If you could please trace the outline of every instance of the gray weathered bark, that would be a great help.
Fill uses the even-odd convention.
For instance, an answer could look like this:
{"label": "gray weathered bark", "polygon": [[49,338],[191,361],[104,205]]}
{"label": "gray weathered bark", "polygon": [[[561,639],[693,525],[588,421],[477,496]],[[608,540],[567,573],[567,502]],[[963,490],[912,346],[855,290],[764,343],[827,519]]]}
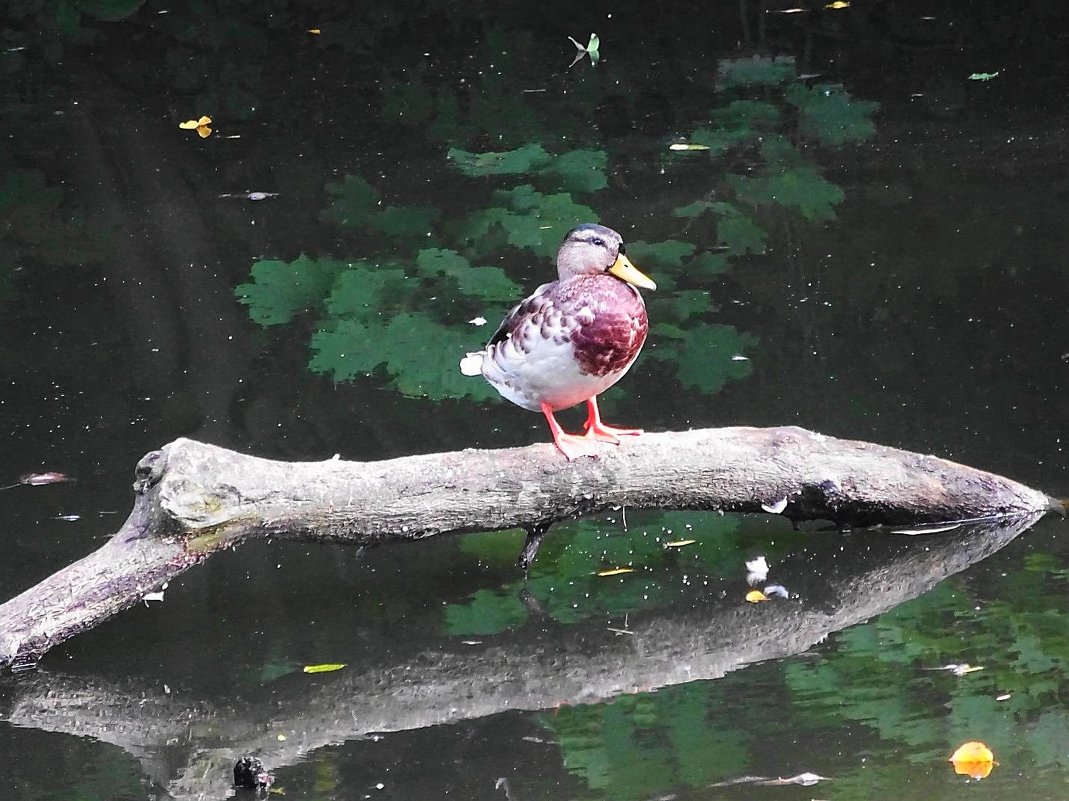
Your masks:
{"label": "gray weathered bark", "polygon": [[700,509],[739,512],[777,511],[792,520],[828,519],[843,528],[873,525],[906,526],[950,521],[1020,517],[1062,509],[1046,495],[1005,478],[937,458],[861,442],[834,439],[793,427],[761,429],[740,427],[644,435],[617,448],[606,444],[604,457],[568,462],[549,444],[494,451],[476,450],[415,456],[370,463],[333,460],[311,463],[278,462],[244,455],[182,438],[144,457],[138,465],[134,508],[121,530],[102,547],[0,606],[0,666],[31,666],[50,648],[140,601],[144,594],[214,553],[256,536],[295,537],[369,545],[461,532],[537,526],[614,507]]}

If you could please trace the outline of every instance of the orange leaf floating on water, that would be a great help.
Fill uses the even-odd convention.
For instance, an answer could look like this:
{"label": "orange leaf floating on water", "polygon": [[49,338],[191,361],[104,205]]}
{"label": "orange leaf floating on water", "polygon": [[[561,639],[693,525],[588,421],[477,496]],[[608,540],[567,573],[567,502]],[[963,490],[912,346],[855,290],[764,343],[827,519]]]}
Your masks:
{"label": "orange leaf floating on water", "polygon": [[595,574],[599,577],[607,577],[625,574],[634,572],[634,569],[629,567],[621,567],[602,571]]}
{"label": "orange leaf floating on water", "polygon": [[212,130],[210,126],[212,119],[206,115],[200,117],[199,120],[188,120],[179,124],[179,127],[184,130],[196,130],[202,139],[207,137],[211,134]]}
{"label": "orange leaf floating on water", "polygon": [[745,595],[745,600],[751,603],[757,603],[763,601],[767,601],[770,599],[765,594],[758,590],[752,590]]}
{"label": "orange leaf floating on water", "polygon": [[969,741],[960,746],[951,756],[949,760],[954,766],[956,774],[969,776],[974,779],[982,779],[989,776],[997,762],[995,762],[992,751],[984,744],[978,741]]}

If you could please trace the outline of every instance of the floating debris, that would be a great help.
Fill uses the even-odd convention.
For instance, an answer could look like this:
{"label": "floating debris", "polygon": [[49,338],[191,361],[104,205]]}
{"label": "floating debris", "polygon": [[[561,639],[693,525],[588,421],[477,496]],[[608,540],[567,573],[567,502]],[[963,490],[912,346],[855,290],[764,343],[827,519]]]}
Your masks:
{"label": "floating debris", "polygon": [[746,594],[745,599],[747,602],[756,603],[770,600],[764,593],[759,590],[752,590]]}
{"label": "floating debris", "polygon": [[204,115],[197,120],[188,120],[179,124],[179,128],[185,130],[196,130],[198,134],[201,138],[206,138],[211,135],[212,130],[210,126],[212,119],[208,116]]}
{"label": "floating debris", "polygon": [[983,670],[984,666],[973,666],[967,663],[951,663],[942,666],[927,668],[924,670],[935,671],[945,671],[950,672],[957,676],[963,676],[967,674]]}
{"label": "floating debris", "polygon": [[243,199],[251,201],[261,201],[270,198],[278,197],[280,193],[274,192],[253,191],[244,193],[224,193],[217,196],[220,198],[234,198]]}
{"label": "floating debris", "polygon": [[24,474],[19,476],[16,484],[8,485],[5,489],[20,485],[39,486],[74,481],[74,479],[62,473],[53,471],[41,473],[32,473]]}
{"label": "floating debris", "polygon": [[608,577],[630,573],[634,572],[634,568],[628,567],[620,567],[601,571],[596,574],[599,577]]}
{"label": "floating debris", "polygon": [[965,775],[978,780],[988,777],[997,763],[994,759],[993,752],[983,743],[979,741],[969,741],[960,746],[951,756],[948,761],[952,763],[956,774]]}
{"label": "floating debris", "polygon": [[307,665],[302,668],[304,673],[310,674],[314,674],[332,672],[340,670],[346,667],[347,663],[325,663],[321,664]]}
{"label": "floating debris", "polygon": [[710,151],[710,146],[692,143],[673,143],[669,145],[669,150],[680,152],[680,151],[684,152],[688,151],[697,152]]}
{"label": "floating debris", "polygon": [[831,777],[824,777],[811,772],[806,772],[787,778],[772,778],[757,776],[744,776],[709,785],[712,788],[735,786],[745,784],[769,786],[790,785],[811,786],[823,781],[830,781]]}
{"label": "floating debris", "polygon": [[992,73],[980,72],[973,73],[968,76],[968,80],[978,81],[982,81],[984,82],[989,81],[995,78],[1000,74],[1001,70],[999,70]]}
{"label": "floating debris", "polygon": [[763,591],[766,596],[770,598],[773,597],[778,597],[788,599],[789,597],[789,592],[784,586],[777,584],[773,584],[765,587]]}
{"label": "floating debris", "polygon": [[751,586],[755,586],[760,583],[764,582],[767,578],[769,567],[766,557],[762,555],[745,562],[747,570],[747,581]]}
{"label": "floating debris", "polygon": [[589,56],[592,67],[596,65],[600,59],[599,46],[600,48],[600,37],[595,33],[591,33],[588,43],[585,47],[572,37],[568,36],[569,40],[574,44],[578,51],[574,59],[569,66],[569,69],[581,60],[584,55]]}
{"label": "floating debris", "polygon": [[781,499],[771,504],[761,504],[761,508],[766,512],[772,514],[780,514],[786,509],[788,501],[786,496]]}

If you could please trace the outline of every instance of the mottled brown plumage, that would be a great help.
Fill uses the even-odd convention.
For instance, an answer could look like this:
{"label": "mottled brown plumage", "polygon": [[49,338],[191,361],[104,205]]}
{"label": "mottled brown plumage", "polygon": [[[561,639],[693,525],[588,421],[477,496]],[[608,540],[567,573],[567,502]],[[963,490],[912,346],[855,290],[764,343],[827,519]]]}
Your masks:
{"label": "mottled brown plumage", "polygon": [[[461,364],[462,371],[470,375],[480,374],[506,398],[526,409],[544,412],[557,446],[569,459],[584,455],[596,455],[595,441],[619,442],[619,434],[639,434],[638,430],[615,429],[601,423],[595,397],[617,382],[635,361],[649,331],[645,306],[635,285],[653,289],[655,284],[636,269],[624,254],[622,239],[614,230],[587,223],[568,233],[557,254],[559,280],[541,286],[508,314],[483,351],[469,355]],[[564,433],[552,413],[585,402],[589,405],[585,436]]]}

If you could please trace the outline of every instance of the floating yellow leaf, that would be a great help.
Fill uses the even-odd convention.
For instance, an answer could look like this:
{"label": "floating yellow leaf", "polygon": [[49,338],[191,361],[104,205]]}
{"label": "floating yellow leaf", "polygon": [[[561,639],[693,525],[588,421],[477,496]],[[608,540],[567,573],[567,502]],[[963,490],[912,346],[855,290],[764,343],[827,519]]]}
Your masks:
{"label": "floating yellow leaf", "polygon": [[599,577],[606,577],[620,575],[634,572],[634,568],[624,567],[617,568],[601,571],[596,574]]}
{"label": "floating yellow leaf", "polygon": [[308,33],[315,35],[319,35],[322,31],[318,28],[314,28],[312,29],[308,29]]}
{"label": "floating yellow leaf", "polygon": [[697,541],[693,539],[684,539],[664,543],[664,548],[680,548],[692,544]]}
{"label": "floating yellow leaf", "polygon": [[211,134],[212,130],[210,126],[212,119],[206,115],[200,117],[199,120],[188,120],[179,124],[180,128],[186,130],[196,130],[199,135],[203,138],[207,137]]}
{"label": "floating yellow leaf", "polygon": [[989,776],[997,762],[995,762],[992,751],[984,744],[978,741],[969,741],[960,746],[948,760],[953,764],[956,774],[969,776],[974,779],[982,779]]}
{"label": "floating yellow leaf", "polygon": [[827,4],[826,4],[825,8],[829,9],[838,10],[844,9],[849,7],[851,3],[846,0],[835,0]]}
{"label": "floating yellow leaf", "polygon": [[757,603],[763,601],[768,601],[769,599],[764,593],[758,590],[752,590],[745,595],[745,600],[751,603]]}
{"label": "floating yellow leaf", "polygon": [[323,673],[336,671],[346,667],[346,663],[323,663],[325,664],[307,665],[303,667],[303,672],[310,674]]}

